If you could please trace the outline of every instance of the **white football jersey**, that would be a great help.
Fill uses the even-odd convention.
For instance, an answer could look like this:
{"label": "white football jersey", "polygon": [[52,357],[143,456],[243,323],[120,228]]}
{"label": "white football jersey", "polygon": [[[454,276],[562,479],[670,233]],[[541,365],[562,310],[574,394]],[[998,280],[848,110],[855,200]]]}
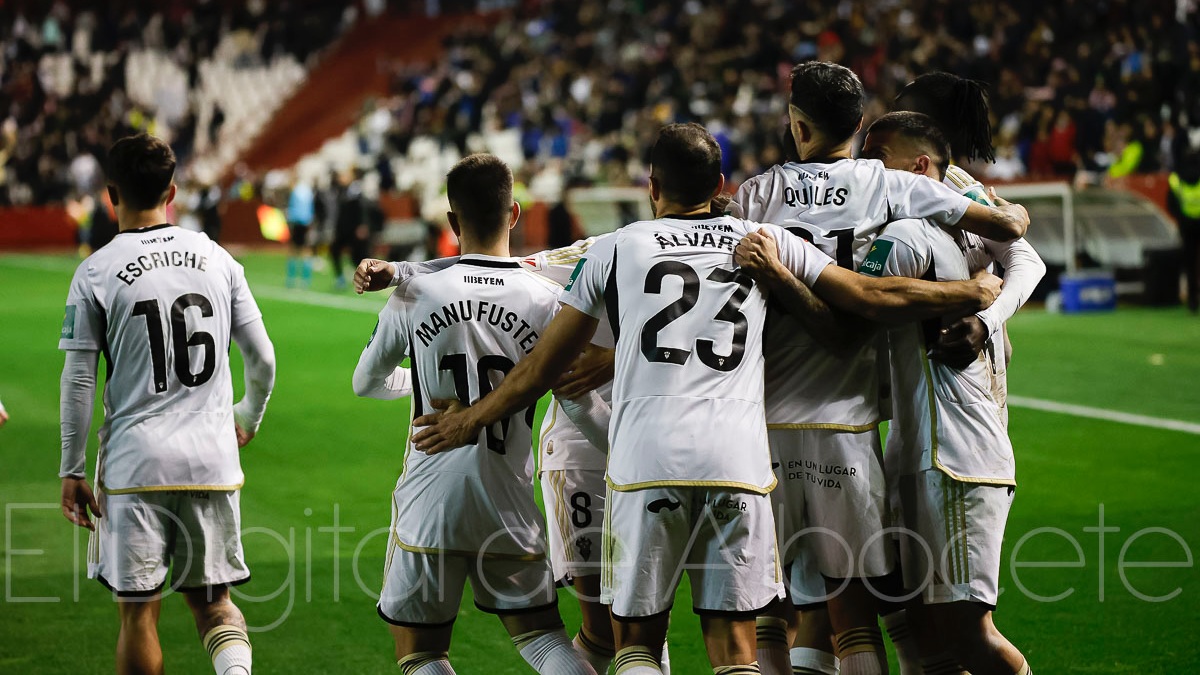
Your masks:
{"label": "white football jersey", "polygon": [[766,316],[766,298],[751,278],[735,268],[731,253],[742,236],[765,227],[778,239],[781,262],[810,285],[832,260],[808,244],[774,227],[727,216],[705,216],[668,218],[633,223],[594,244],[578,265],[561,301],[597,318],[607,313],[617,341],[607,482],[617,491],[672,485],[720,486],[760,493],[769,491],[775,483],[767,445],[763,401],[763,367],[761,338]]}
{"label": "white football jersey", "polygon": [[110,493],[162,490],[238,489],[243,481],[234,426],[229,351],[232,329],[262,317],[246,283],[242,266],[206,235],[165,224],[121,233],[78,266],[70,286],[59,349],[103,351],[108,374],[103,393],[105,420],[99,431],[100,449],[97,461],[97,483]]}
{"label": "white football jersey", "polygon": [[[737,217],[776,224],[808,240],[846,269],[856,269],[863,262],[876,236],[888,222],[902,218],[928,218],[939,223],[956,224],[971,204],[971,200],[924,176],[886,169],[879,160],[840,159],[830,162],[786,163],[745,182],[735,194],[729,210]],[[767,419],[772,428],[817,428],[851,431],[864,431],[879,423],[881,406],[876,347],[872,341],[856,353],[845,356],[834,355],[809,336],[795,318],[773,310],[764,348],[768,362],[766,403]]]}
{"label": "white football jersey", "polygon": [[[897,456],[905,474],[935,468],[963,482],[1012,485],[1015,481],[1015,462],[1003,415],[1003,402],[996,397],[1001,388],[995,380],[1004,378],[1002,348],[986,348],[970,366],[960,370],[927,358],[928,351],[939,335],[943,320],[937,318],[891,328],[888,333],[895,416],[889,429],[888,456]],[[863,267],[863,273],[918,278],[934,281],[966,280],[970,277],[961,231],[950,232],[913,219],[892,222],[876,242],[869,260],[877,264]]]}
{"label": "white football jersey", "polygon": [[[401,282],[379,315],[379,324],[358,366],[385,375],[409,357],[413,388],[411,410],[414,418],[434,411],[428,403],[436,398],[475,402],[497,387],[510,370],[531,351],[558,309],[558,292],[553,285],[523,269],[517,259],[465,254],[453,266]],[[431,456],[413,449],[410,435],[402,473],[394,494],[396,537],[409,550],[475,553],[504,556],[540,555],[544,550],[542,519],[533,498],[532,425],[535,411],[532,406],[481,431],[475,444]],[[497,532],[507,532],[508,536],[491,539]]]}
{"label": "white football jersey", "polygon": [[[607,462],[606,449],[595,448],[564,412],[555,398],[543,418],[538,437],[538,467],[539,471],[570,469],[604,470]],[[520,264],[526,269],[554,283],[559,289],[566,285],[579,260],[599,237],[590,237],[566,247],[538,252],[520,260]],[[458,258],[446,258],[422,263],[394,262],[397,272],[393,280],[394,285],[416,275],[432,273],[453,264]],[[616,343],[606,317],[600,321],[591,343],[612,349]],[[611,403],[611,381],[595,390],[606,403]]]}
{"label": "white football jersey", "polygon": [[[555,397],[543,418],[539,436],[538,454],[540,471],[574,469],[603,471],[607,463],[607,450],[594,447],[565,414]],[[539,252],[525,258],[521,262],[525,268],[562,286],[566,285],[579,261],[597,240],[612,235],[610,233],[577,241],[570,246]],[[606,316],[602,316],[591,342],[602,347],[613,348],[616,343]],[[611,405],[612,383],[609,382],[596,389],[597,394],[607,403]]]}

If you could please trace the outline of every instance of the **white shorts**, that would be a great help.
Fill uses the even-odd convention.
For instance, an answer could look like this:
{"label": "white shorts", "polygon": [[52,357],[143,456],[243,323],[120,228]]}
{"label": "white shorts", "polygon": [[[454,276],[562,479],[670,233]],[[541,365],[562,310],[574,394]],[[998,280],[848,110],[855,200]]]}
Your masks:
{"label": "white shorts", "polygon": [[906,531],[899,539],[905,585],[910,592],[920,590],[923,601],[928,604],[973,601],[995,607],[998,597],[1002,539],[1014,492],[1011,486],[993,486],[958,482],[935,468],[900,477],[899,491]]}
{"label": "white shorts", "polygon": [[650,617],[670,610],[680,578],[685,571],[689,574],[694,609],[699,613],[718,613],[753,616],[774,600],[784,596],[775,544],[773,519],[768,496],[719,488],[685,486],[654,488],[624,492],[609,489],[605,519],[604,571],[601,582],[603,603],[612,605],[613,615],[629,618]]}
{"label": "white shorts", "polygon": [[556,581],[601,574],[602,567],[603,517],[606,495],[605,470],[565,469],[544,471],[540,475],[548,532],[550,559]]}
{"label": "white shorts", "polygon": [[405,550],[393,536],[389,544],[383,586],[377,608],[379,615],[387,622],[397,626],[430,627],[451,625],[457,617],[461,603],[465,584],[470,582],[476,606],[484,612],[501,615],[530,612],[557,606],[557,594],[549,563],[543,558],[525,560],[443,553],[422,553]]}
{"label": "white shorts", "polygon": [[[891,572],[895,563],[892,544],[883,532],[888,524],[887,490],[879,435],[875,429],[859,433],[816,429],[768,429],[768,436],[779,482],[776,508],[783,516],[778,538],[785,564],[791,564],[802,548],[810,551],[818,573],[832,579],[881,577]],[[809,580],[807,594],[812,595],[817,587],[815,580]]]}
{"label": "white shorts", "polygon": [[240,532],[240,491],[162,491],[110,495],[102,492],[97,495],[104,517],[98,519],[97,528],[89,537],[88,574],[119,596],[150,596],[158,594],[166,584],[168,569],[171,574],[170,587],[175,590],[237,585],[249,581],[250,574],[244,560]]}

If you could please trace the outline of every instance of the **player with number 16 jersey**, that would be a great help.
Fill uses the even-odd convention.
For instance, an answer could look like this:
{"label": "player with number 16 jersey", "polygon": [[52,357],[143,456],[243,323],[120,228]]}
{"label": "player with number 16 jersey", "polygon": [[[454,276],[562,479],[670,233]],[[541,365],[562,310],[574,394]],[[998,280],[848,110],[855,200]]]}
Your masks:
{"label": "player with number 16 jersey", "polygon": [[245,279],[242,266],[206,235],[166,224],[123,232],[78,266],[70,287],[59,348],[63,350],[99,350],[106,355],[109,379],[104,388],[105,423],[99,431],[98,484],[106,493],[176,490],[236,490],[244,483],[234,425],[233,392],[229,364],[231,332],[262,317]]}

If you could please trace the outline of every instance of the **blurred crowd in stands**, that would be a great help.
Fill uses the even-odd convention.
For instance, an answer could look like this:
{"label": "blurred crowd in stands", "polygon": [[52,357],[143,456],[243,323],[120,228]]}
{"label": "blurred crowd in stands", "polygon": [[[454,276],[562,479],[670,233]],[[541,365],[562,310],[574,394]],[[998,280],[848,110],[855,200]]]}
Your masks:
{"label": "blurred crowd in stands", "polygon": [[[308,3],[302,8],[289,1],[251,0],[237,3],[131,0],[110,0],[99,4],[82,0],[38,0],[0,3],[0,205],[74,202],[76,211],[99,206],[105,151],[116,138],[144,130],[169,139],[184,166],[197,147],[213,145],[226,116],[218,106],[205,115],[200,129],[195,97],[201,60],[210,57],[221,40],[233,35],[237,48],[232,57],[233,67],[257,65],[286,54],[303,63],[317,50],[331,41],[344,22],[341,3]],[[127,77],[131,56],[142,50],[160,51],[186,75],[186,87],[154,93],[154,106],[134,102]],[[196,184],[194,190],[205,193],[212,186]]]}
{"label": "blurred crowd in stands", "polygon": [[[725,172],[735,183],[780,161],[788,70],[808,58],[842,62],[859,73],[871,97],[866,122],[887,111],[898,89],[919,73],[943,69],[989,84],[998,161],[968,168],[990,181],[1168,172],[1182,155],[1200,146],[1200,15],[1193,0],[1011,0],[999,4],[928,0],[528,0],[485,4],[502,9],[489,28],[464,28],[446,42],[445,58],[433,63],[379,63],[392,80],[392,95],[368,104],[356,129],[359,156],[353,167],[330,167],[308,180],[327,191],[363,179],[369,191],[418,190],[414,182],[430,179],[428,157],[489,149],[517,166],[519,181],[537,197],[554,204],[566,185],[633,185],[645,179],[644,151],[661,123],[698,120],[712,129],[725,151]],[[145,129],[170,139],[183,162],[217,133],[223,120],[219,109],[201,121],[187,102],[174,114],[138,105],[127,96],[126,61],[133,49],[164,50],[187,74],[190,89],[196,86],[198,60],[231,32],[245,35],[244,62],[261,63],[286,52],[304,63],[354,17],[348,3],[251,0],[245,3],[119,0],[103,3],[57,0],[0,5],[0,203],[58,203],[98,193],[104,149],[115,137]],[[273,187],[243,172],[221,190],[199,180],[183,186],[197,218],[223,199]],[[53,91],[47,71],[65,53],[75,74],[67,91]],[[391,8],[457,8],[457,3],[395,0]],[[331,180],[330,175],[358,169],[359,179]],[[371,0],[364,17],[381,10],[385,0]]]}
{"label": "blurred crowd in stands", "polygon": [[394,96],[383,105],[388,116],[374,111],[363,118],[366,135],[385,129],[386,151],[403,158],[429,139],[466,153],[472,134],[518,133],[527,181],[547,170],[594,184],[617,185],[638,181],[644,174],[642,153],[659,124],[681,120],[698,120],[712,129],[725,150],[725,173],[736,182],[778,162],[789,68],[806,59],[837,60],[858,72],[871,96],[867,122],[888,110],[898,88],[925,71],[945,70],[989,83],[997,152],[997,163],[970,168],[991,180],[1073,177],[1079,172],[1102,176],[1169,170],[1180,154],[1200,143],[1200,16],[1189,0],[1013,0],[997,3],[967,3],[944,0],[792,0],[646,0],[641,2],[542,0],[504,17],[494,29],[464,31],[449,42],[446,60],[432,65],[392,64]]}

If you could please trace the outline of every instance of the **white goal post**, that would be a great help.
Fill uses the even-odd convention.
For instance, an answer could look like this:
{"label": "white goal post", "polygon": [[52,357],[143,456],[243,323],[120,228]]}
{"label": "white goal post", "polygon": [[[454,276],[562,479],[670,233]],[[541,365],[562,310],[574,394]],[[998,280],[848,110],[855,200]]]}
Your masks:
{"label": "white goal post", "polygon": [[[1062,203],[1062,228],[1066,273],[1071,274],[1077,271],[1076,230],[1074,208],[1074,191],[1067,182],[1044,182],[1042,183],[1025,183],[1001,185],[995,186],[998,195],[1009,202],[1020,203],[1025,199],[1058,198]],[[1049,227],[1051,223],[1031,223],[1030,227]]]}

